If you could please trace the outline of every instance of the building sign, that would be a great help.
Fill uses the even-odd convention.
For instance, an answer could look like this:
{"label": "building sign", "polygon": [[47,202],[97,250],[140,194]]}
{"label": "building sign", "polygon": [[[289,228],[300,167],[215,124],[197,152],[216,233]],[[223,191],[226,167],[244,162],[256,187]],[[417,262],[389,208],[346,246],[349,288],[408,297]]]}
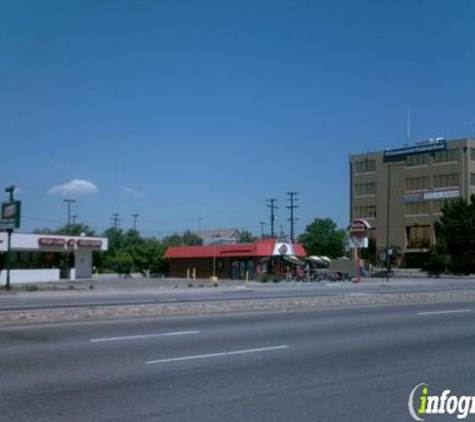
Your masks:
{"label": "building sign", "polygon": [[403,196],[403,199],[404,203],[416,203],[423,202],[424,200],[424,194],[415,194],[413,195],[407,195]]}
{"label": "building sign", "polygon": [[21,207],[21,201],[11,201],[2,203],[0,225],[0,229],[16,229],[20,227]]}
{"label": "building sign", "polygon": [[354,219],[348,228],[350,235],[350,241],[349,246],[356,249],[361,248],[368,248],[368,232],[371,227],[367,220],[362,218]]}
{"label": "building sign", "polygon": [[447,142],[444,138],[422,143],[411,146],[390,150],[384,151],[384,161],[391,161],[391,159],[402,159],[407,156],[410,155],[446,150],[447,148]]}
{"label": "building sign", "polygon": [[41,246],[64,246],[66,243],[66,239],[62,238],[43,237],[38,239],[38,244]]}
{"label": "building sign", "polygon": [[274,247],[273,254],[273,256],[291,256],[295,255],[294,250],[294,249],[291,243],[287,241],[277,241]]}
{"label": "building sign", "polygon": [[452,190],[448,191],[441,191],[425,192],[423,196],[424,196],[424,200],[437,200],[460,198],[461,194],[459,190]]}

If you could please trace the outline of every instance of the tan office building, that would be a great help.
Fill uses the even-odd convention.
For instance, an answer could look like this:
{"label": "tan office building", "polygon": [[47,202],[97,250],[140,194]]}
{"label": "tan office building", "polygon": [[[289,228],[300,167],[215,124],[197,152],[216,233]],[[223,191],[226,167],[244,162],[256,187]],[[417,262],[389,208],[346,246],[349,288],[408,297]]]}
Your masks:
{"label": "tan office building", "polygon": [[365,218],[371,225],[370,238],[374,239],[378,259],[384,262],[387,249],[392,256],[392,260],[396,265],[408,267],[419,267],[427,258],[430,247],[436,244],[434,222],[441,216],[441,209],[445,202],[461,198],[468,198],[475,193],[475,138],[468,138],[447,141],[439,138],[397,149],[353,155],[350,156],[350,210],[351,222],[356,218]]}

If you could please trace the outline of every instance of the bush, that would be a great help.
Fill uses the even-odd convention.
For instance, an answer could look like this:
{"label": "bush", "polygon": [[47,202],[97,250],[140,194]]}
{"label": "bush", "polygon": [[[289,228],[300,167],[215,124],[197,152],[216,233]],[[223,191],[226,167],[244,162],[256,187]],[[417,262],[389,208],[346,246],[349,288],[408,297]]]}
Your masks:
{"label": "bush", "polygon": [[263,283],[266,283],[270,281],[276,283],[282,281],[281,277],[266,273],[265,273],[260,276],[259,281]]}

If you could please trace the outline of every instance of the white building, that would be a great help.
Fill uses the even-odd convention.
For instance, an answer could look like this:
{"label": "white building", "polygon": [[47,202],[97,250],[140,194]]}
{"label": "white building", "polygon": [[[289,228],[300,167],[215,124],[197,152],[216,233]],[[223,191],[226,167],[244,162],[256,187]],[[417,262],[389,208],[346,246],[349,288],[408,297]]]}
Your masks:
{"label": "white building", "polygon": [[[106,251],[108,247],[108,242],[107,238],[89,237],[34,234],[13,233],[11,240],[11,248],[12,254],[25,253],[38,253],[61,254],[65,257],[75,257],[71,260],[74,264],[70,269],[67,275],[70,280],[90,278],[93,272],[92,257],[93,251]],[[16,268],[11,270],[10,275],[11,284],[34,283],[56,281],[60,280],[60,268],[45,268],[41,269],[37,268],[19,269]],[[0,253],[6,252],[8,247],[8,234],[5,232],[0,232]],[[6,285],[6,268],[0,269],[0,284]]]}

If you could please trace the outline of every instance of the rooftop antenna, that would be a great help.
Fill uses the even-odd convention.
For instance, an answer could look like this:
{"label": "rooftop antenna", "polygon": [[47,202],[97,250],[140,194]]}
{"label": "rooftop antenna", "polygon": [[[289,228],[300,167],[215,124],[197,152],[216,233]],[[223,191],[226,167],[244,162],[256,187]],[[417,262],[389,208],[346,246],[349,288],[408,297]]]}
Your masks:
{"label": "rooftop antenna", "polygon": [[406,142],[408,146],[410,144],[411,130],[411,114],[410,105],[408,105],[407,108],[407,127]]}

